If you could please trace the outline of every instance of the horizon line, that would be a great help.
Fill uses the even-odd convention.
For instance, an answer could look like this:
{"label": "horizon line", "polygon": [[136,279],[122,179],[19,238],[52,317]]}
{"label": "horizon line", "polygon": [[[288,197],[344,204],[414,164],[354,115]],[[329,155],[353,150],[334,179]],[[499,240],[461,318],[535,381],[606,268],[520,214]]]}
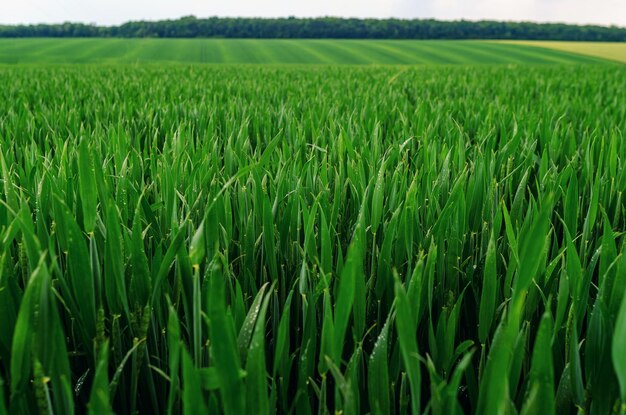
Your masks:
{"label": "horizon line", "polygon": [[381,21],[388,20],[411,21],[433,21],[446,23],[465,22],[473,23],[490,22],[522,24],[551,25],[562,25],[578,27],[594,27],[626,29],[626,27],[619,24],[581,23],[573,23],[562,21],[552,20],[548,21],[530,20],[496,19],[483,18],[479,19],[466,18],[452,19],[441,19],[433,17],[360,17],[329,15],[307,16],[298,16],[294,15],[270,17],[260,16],[243,16],[213,15],[202,17],[192,14],[187,14],[177,17],[172,17],[157,19],[135,19],[127,20],[122,23],[112,24],[100,24],[96,22],[89,22],[68,20],[53,22],[45,21],[22,23],[6,23],[0,22],[0,26],[9,27],[48,25],[78,24],[87,26],[107,28],[118,27],[132,23],[154,23],[170,21],[179,21],[188,18],[194,18],[198,20],[220,19],[243,20],[251,19],[260,20],[287,20],[291,19],[298,20],[333,19],[342,20],[376,20]]}

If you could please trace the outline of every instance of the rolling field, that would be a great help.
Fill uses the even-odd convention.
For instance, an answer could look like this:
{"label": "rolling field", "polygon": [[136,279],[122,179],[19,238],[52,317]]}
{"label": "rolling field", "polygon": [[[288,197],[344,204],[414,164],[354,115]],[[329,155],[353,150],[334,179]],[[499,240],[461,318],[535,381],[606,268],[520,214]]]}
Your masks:
{"label": "rolling field", "polygon": [[349,40],[288,40],[266,39],[85,39],[0,39],[0,63],[33,63],[37,64],[60,63],[94,63],[103,64],[159,62],[199,63],[266,64],[511,64],[557,64],[598,63],[603,59],[568,52],[521,44],[509,44],[493,42],[471,41]]}
{"label": "rolling field", "polygon": [[434,67],[300,66],[3,66],[0,75],[0,414],[292,413],[305,414],[605,414],[626,412],[626,210],[625,71],[621,65]]}
{"label": "rolling field", "polygon": [[569,42],[547,41],[507,41],[502,43],[541,47],[589,56],[593,56],[599,58],[619,62],[626,63],[626,43],[591,42]]}

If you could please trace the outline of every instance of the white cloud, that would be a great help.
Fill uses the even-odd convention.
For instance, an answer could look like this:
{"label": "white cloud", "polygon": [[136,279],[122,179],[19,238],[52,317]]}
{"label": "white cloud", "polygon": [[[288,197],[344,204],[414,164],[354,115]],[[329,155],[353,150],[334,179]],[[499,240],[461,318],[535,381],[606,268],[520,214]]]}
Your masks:
{"label": "white cloud", "polygon": [[461,19],[476,20],[485,19],[523,21],[558,22],[586,24],[599,24],[608,25],[613,24],[626,26],[626,1],[622,0],[434,0],[421,4],[409,1],[404,3],[402,13],[407,16],[420,17],[424,16],[445,19]]}

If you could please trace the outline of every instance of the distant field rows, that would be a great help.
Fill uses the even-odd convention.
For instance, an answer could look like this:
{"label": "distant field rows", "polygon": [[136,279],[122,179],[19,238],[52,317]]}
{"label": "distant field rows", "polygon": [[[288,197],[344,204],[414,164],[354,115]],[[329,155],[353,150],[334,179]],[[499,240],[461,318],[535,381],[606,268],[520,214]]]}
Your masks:
{"label": "distant field rows", "polygon": [[586,56],[568,51],[556,50],[530,45],[480,41],[418,41],[396,40],[289,40],[267,39],[87,39],[0,39],[0,63],[14,64],[19,63],[131,63],[154,62],[262,64],[563,64],[604,62],[598,57]]}
{"label": "distant field rows", "polygon": [[576,42],[554,41],[507,41],[508,44],[527,45],[540,47],[591,56],[626,63],[626,43],[592,42]]}

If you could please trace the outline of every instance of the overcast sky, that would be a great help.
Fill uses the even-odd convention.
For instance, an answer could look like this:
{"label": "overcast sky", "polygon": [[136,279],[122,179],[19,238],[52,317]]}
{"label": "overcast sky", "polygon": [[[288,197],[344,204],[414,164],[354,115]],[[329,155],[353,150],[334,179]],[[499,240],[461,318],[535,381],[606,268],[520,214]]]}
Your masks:
{"label": "overcast sky", "polygon": [[238,16],[279,17],[294,15],[300,17],[334,16],[351,17],[378,17],[457,19],[477,20],[482,19],[511,20],[525,20],[545,22],[559,22],[626,26],[626,0],[305,0],[93,0],[0,0],[0,24],[35,23],[55,23],[67,21],[94,23],[105,25],[119,24],[131,20],[153,20],[178,17],[192,14],[199,17],[216,16]]}

